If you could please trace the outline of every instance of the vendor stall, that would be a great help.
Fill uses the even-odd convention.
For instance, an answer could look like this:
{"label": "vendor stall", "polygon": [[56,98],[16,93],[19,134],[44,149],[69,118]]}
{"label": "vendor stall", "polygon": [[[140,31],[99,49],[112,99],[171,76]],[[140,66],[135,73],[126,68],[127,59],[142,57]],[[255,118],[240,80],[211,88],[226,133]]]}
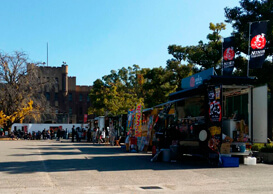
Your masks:
{"label": "vendor stall", "polygon": [[172,105],[175,109],[175,114],[174,123],[169,125],[163,131],[165,144],[157,144],[165,148],[174,144],[177,142],[180,154],[200,154],[208,158],[212,161],[218,161],[221,154],[239,155],[250,155],[249,147],[254,142],[259,142],[266,143],[267,139],[267,86],[263,86],[255,88],[253,86],[256,78],[246,77],[224,76],[215,76],[213,68],[189,77],[182,80],[182,90],[176,92],[169,95],[169,102],[165,103],[170,107]]}

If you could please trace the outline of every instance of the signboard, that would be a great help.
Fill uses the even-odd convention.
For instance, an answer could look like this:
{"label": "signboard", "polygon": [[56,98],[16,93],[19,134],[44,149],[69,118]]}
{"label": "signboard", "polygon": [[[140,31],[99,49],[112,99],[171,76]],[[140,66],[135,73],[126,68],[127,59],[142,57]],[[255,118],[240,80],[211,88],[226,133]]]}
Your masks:
{"label": "signboard", "polygon": [[209,86],[208,89],[208,98],[209,108],[208,112],[209,116],[209,124],[210,138],[208,142],[208,145],[211,150],[218,152],[220,151],[220,146],[222,130],[222,99],[221,92],[222,94],[222,89],[221,85],[217,85],[219,86]]}
{"label": "signboard", "polygon": [[187,89],[196,87],[202,84],[204,80],[205,80],[210,78],[210,76],[214,75],[214,68],[210,68],[210,69],[205,70],[199,73],[193,75],[186,78],[182,79],[181,84],[181,88],[183,89]]}
{"label": "signboard", "polygon": [[142,121],[142,106],[141,104],[137,104],[136,108],[135,117],[135,137],[141,137],[141,133]]}

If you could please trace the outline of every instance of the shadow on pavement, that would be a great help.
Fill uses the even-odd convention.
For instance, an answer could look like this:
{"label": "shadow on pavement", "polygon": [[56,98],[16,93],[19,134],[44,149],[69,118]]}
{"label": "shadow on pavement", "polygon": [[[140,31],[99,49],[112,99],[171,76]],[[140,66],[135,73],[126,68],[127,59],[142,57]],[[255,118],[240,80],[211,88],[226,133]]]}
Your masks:
{"label": "shadow on pavement", "polygon": [[[99,148],[95,147],[80,147],[62,148],[47,148],[41,147],[43,148],[19,148],[19,149],[38,150],[51,150],[51,152],[39,152],[28,154],[19,154],[9,155],[12,156],[25,156],[44,155],[81,155],[85,154],[96,155],[111,155],[123,153],[125,152],[122,152],[120,147],[103,147]],[[55,151],[60,150],[64,151],[62,152],[54,152],[55,149]],[[77,151],[79,150],[80,152]],[[69,151],[70,149],[70,153]]]}
{"label": "shadow on pavement", "polygon": [[[16,162],[6,162],[0,163],[0,172],[7,172],[13,174],[44,172],[53,172],[76,171],[90,170],[105,171],[116,171],[139,170],[178,170],[193,169],[210,168],[210,166],[206,164],[195,161],[190,161],[175,163],[170,163],[156,162],[154,163],[150,162],[151,156],[115,156],[117,157],[110,156],[105,157],[98,157],[83,159],[70,159],[52,160],[38,161]],[[46,167],[45,169],[44,164]]]}
{"label": "shadow on pavement", "polygon": [[[19,154],[11,156],[19,156],[17,157],[36,155],[73,155],[77,156],[82,155],[84,156],[81,158],[71,158],[63,159],[63,157],[60,159],[49,159],[34,161],[30,161],[2,162],[0,164],[0,172],[4,172],[12,174],[30,173],[43,172],[54,172],[77,171],[91,170],[104,171],[116,171],[139,170],[178,170],[193,169],[212,168],[207,162],[207,161],[201,158],[191,157],[187,157],[178,162],[173,163],[157,162],[152,162],[150,161],[152,157],[150,154],[132,154],[123,152],[120,148],[116,147],[95,147],[97,146],[84,147],[83,148],[84,144],[78,147],[64,148],[61,147],[52,149],[51,143],[48,147],[38,145],[37,148],[19,148],[22,149],[34,149],[41,150],[41,153]],[[78,150],[81,152],[59,152],[65,149]],[[52,150],[52,152],[47,152],[43,150]],[[58,150],[55,153],[54,150]]]}

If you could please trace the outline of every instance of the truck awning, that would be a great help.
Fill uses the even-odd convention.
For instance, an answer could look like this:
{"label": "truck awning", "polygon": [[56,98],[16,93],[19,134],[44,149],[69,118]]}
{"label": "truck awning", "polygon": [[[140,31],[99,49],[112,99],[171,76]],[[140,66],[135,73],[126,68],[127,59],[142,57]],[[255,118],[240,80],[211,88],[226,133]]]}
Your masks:
{"label": "truck awning", "polygon": [[254,84],[257,79],[257,77],[251,77],[233,76],[211,76],[210,79],[205,81],[205,83],[210,84],[214,84],[231,85],[249,85]]}
{"label": "truck awning", "polygon": [[180,98],[182,99],[178,99],[166,102],[158,105],[154,106],[155,108],[163,106],[169,104],[177,102],[185,99],[186,98]]}
{"label": "truck awning", "polygon": [[201,95],[205,93],[206,91],[206,86],[209,85],[233,85],[235,86],[250,85],[254,84],[257,79],[256,77],[248,77],[230,76],[210,76],[210,79],[206,80],[205,80],[203,84],[193,88],[185,89],[169,94],[169,100],[172,101],[178,99],[187,98],[191,97],[195,95]]}
{"label": "truck awning", "polygon": [[169,100],[172,101],[180,99],[182,100],[196,95],[200,95],[204,94],[205,90],[204,84],[197,87],[188,89],[181,90],[174,93],[169,94]]}

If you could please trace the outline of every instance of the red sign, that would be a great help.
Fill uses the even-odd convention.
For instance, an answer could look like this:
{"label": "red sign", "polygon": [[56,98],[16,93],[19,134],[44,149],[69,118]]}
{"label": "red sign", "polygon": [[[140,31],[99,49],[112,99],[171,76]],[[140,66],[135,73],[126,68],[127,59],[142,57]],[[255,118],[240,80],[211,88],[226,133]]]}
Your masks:
{"label": "red sign", "polygon": [[28,127],[26,126],[24,126],[24,132],[27,133],[28,131]]}
{"label": "red sign", "polygon": [[223,55],[225,56],[223,56],[224,60],[228,61],[226,60],[233,60],[234,56],[235,58],[235,53],[233,48],[231,47],[230,47],[225,50]]}
{"label": "red sign", "polygon": [[265,34],[261,33],[263,34],[259,34],[252,38],[251,43],[252,50],[253,49],[263,49],[265,47],[266,43],[266,41]]}
{"label": "red sign", "polygon": [[86,114],[84,114],[84,123],[88,122],[87,121],[88,115]]}
{"label": "red sign", "polygon": [[191,77],[190,82],[190,87],[194,87],[195,85],[195,78],[193,77]]}
{"label": "red sign", "polygon": [[222,118],[222,113],[221,106],[219,101],[213,101],[210,103],[209,112],[210,120],[214,122],[220,122]]}

